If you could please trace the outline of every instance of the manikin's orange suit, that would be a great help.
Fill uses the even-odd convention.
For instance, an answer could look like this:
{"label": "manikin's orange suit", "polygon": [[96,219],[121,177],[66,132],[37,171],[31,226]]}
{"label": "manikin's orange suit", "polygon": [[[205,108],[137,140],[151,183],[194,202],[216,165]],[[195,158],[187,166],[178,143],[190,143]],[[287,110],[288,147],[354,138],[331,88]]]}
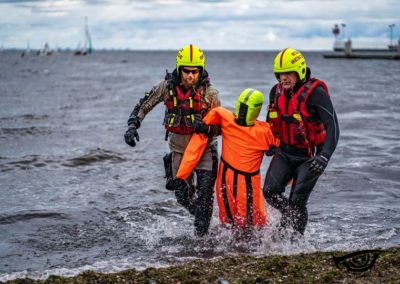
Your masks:
{"label": "manikin's orange suit", "polygon": [[[243,228],[252,226],[259,227],[264,226],[267,220],[263,194],[261,188],[260,166],[265,152],[272,146],[279,146],[279,140],[274,137],[268,123],[256,120],[253,126],[242,126],[236,123],[234,114],[225,108],[218,107],[211,110],[202,121],[207,124],[216,124],[220,125],[222,134],[222,153],[216,185],[217,200],[219,208],[219,217],[221,222],[225,224],[231,224]],[[208,138],[203,134],[196,134],[192,136],[189,144],[186,149],[176,177],[182,179],[187,179],[199,160],[207,144]]]}

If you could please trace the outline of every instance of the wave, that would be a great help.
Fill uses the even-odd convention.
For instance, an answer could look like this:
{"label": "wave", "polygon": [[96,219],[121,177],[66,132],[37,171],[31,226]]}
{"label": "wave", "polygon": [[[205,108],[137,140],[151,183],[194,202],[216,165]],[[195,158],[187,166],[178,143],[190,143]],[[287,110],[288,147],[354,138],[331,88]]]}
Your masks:
{"label": "wave", "polygon": [[31,136],[44,135],[48,135],[52,133],[52,131],[50,127],[40,127],[32,126],[32,127],[12,128],[0,128],[0,137],[3,138],[11,138],[8,136]]}
{"label": "wave", "polygon": [[25,221],[33,219],[56,219],[58,220],[63,219],[67,219],[67,216],[64,214],[55,212],[37,211],[27,211],[25,212],[20,212],[10,215],[0,215],[0,224],[12,224],[21,221]]}
{"label": "wave", "polygon": [[117,153],[107,150],[96,148],[98,149],[88,151],[89,153],[76,157],[68,159],[65,159],[65,157],[50,157],[38,155],[33,155],[20,157],[16,160],[11,160],[11,158],[5,157],[0,157],[0,172],[4,172],[14,170],[26,170],[45,167],[50,166],[54,168],[59,166],[70,167],[80,167],[89,166],[98,163],[118,163],[126,161],[122,154]]}
{"label": "wave", "polygon": [[34,76],[38,76],[42,73],[41,72],[40,70],[36,70],[29,68],[25,68],[20,70],[19,71],[18,77],[27,78]]}
{"label": "wave", "polygon": [[9,162],[10,158],[3,157],[0,157],[0,172],[5,172],[13,170],[27,170],[31,169],[44,167],[49,165],[53,165],[57,163],[57,161],[49,158],[38,155],[32,155],[30,156],[26,156],[22,157],[21,156],[19,160],[10,161]]}
{"label": "wave", "polygon": [[49,118],[49,116],[45,114],[44,115],[30,114],[24,114],[22,115],[18,115],[6,117],[2,117],[1,116],[0,121],[7,121],[24,120],[29,120],[27,121],[36,120],[40,120]]}
{"label": "wave", "polygon": [[88,154],[85,154],[81,156],[67,160],[67,161],[61,164],[64,166],[71,167],[84,166],[88,166],[95,163],[101,162],[105,162],[105,161],[113,163],[117,163],[126,161],[126,159],[122,157],[122,155],[111,151],[98,148],[95,150],[90,150]]}

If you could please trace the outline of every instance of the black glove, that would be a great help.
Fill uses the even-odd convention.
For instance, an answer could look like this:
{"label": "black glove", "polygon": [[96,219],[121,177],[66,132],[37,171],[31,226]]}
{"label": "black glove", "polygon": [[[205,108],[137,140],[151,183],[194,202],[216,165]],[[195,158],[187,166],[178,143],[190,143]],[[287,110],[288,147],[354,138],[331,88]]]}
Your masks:
{"label": "black glove", "polygon": [[315,156],[312,160],[311,158],[311,163],[309,169],[309,171],[316,175],[321,175],[324,171],[328,164],[329,160],[329,159],[322,155],[317,155],[319,156]]}
{"label": "black glove", "polygon": [[136,145],[136,143],[135,138],[139,143],[139,135],[136,128],[132,126],[130,126],[124,135],[125,141],[126,143],[132,147],[135,147]]}
{"label": "black glove", "polygon": [[265,151],[265,155],[268,156],[273,156],[275,153],[277,148],[274,146],[270,146],[270,147],[269,149]]}
{"label": "black glove", "polygon": [[206,124],[200,120],[201,121],[197,120],[196,119],[194,127],[195,133],[199,134],[200,133],[204,134],[209,138],[221,135],[221,127],[217,124]]}
{"label": "black glove", "polygon": [[210,129],[210,127],[206,124],[201,121],[196,120],[195,122],[195,126],[194,127],[195,133],[199,134],[200,133],[208,135],[207,134],[209,133]]}
{"label": "black glove", "polygon": [[178,178],[175,178],[173,182],[174,188],[175,191],[179,191],[186,190],[188,187],[188,185],[186,181],[182,179]]}

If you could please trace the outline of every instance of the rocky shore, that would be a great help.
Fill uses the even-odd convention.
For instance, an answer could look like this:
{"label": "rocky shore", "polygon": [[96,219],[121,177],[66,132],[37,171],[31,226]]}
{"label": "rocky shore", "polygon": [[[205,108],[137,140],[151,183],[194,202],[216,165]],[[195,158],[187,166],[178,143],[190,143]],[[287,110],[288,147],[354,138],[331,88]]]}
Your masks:
{"label": "rocky shore", "polygon": [[[319,252],[307,254],[284,256],[276,256],[256,257],[244,255],[232,257],[227,257],[217,260],[196,260],[183,265],[164,268],[149,268],[142,271],[131,269],[116,273],[106,274],[88,271],[71,278],[52,276],[45,280],[19,279],[6,282],[7,284],[20,283],[114,283],[215,283],[227,284],[232,283],[400,283],[400,248],[391,248],[375,253],[370,253],[347,259],[341,259],[339,266],[335,265],[333,255],[340,257],[348,255],[348,252]],[[373,259],[373,255],[378,256],[373,267],[361,272],[349,271],[346,265],[354,269],[359,269]]]}

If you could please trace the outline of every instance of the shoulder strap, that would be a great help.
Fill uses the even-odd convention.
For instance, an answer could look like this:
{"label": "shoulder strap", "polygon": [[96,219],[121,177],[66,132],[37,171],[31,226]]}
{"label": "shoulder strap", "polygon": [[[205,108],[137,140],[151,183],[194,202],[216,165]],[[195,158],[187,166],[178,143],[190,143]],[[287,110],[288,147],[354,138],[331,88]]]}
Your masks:
{"label": "shoulder strap", "polygon": [[301,103],[304,101],[307,93],[313,84],[315,80],[313,78],[306,82],[301,93],[298,98],[297,111],[300,112]]}
{"label": "shoulder strap", "polygon": [[276,106],[277,104],[277,100],[281,94],[281,90],[282,91],[280,83],[279,83],[275,85],[275,93],[274,91],[270,97],[270,102],[271,104],[271,100]]}

